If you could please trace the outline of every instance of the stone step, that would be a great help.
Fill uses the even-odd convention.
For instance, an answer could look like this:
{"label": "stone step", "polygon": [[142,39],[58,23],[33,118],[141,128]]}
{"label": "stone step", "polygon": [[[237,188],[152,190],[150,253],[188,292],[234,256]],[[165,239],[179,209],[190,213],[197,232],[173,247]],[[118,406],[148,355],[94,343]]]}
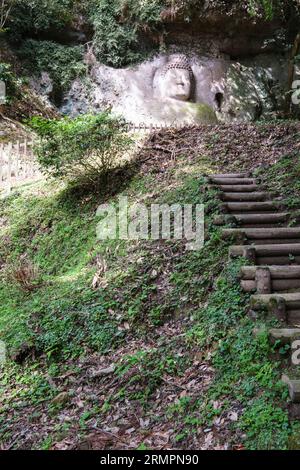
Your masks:
{"label": "stone step", "polygon": [[256,214],[260,212],[273,212],[284,209],[284,205],[282,201],[265,201],[263,202],[229,202],[221,204],[221,209],[226,212],[237,213],[239,214],[245,212],[250,212]]}
{"label": "stone step", "polygon": [[266,192],[260,192],[254,191],[256,192],[222,192],[220,195],[220,199],[225,202],[263,202],[270,199],[271,197],[270,193]]}
{"label": "stone step", "polygon": [[244,177],[245,178],[233,177],[215,177],[211,176],[210,178],[209,176],[209,182],[219,185],[248,185],[259,184],[259,180],[254,178],[250,178]]}

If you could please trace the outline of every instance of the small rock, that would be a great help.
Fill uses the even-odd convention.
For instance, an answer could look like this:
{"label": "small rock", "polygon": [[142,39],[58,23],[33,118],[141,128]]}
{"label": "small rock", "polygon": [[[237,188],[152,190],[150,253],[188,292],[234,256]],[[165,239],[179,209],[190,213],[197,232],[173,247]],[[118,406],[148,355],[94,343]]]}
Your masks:
{"label": "small rock", "polygon": [[51,402],[51,403],[55,405],[64,404],[69,400],[69,394],[66,392],[62,392],[56,396]]}
{"label": "small rock", "polygon": [[230,420],[235,422],[238,421],[238,414],[235,412],[230,412],[228,415],[228,417]]}
{"label": "small rock", "polygon": [[157,270],[153,269],[151,273],[151,279],[156,279],[158,275],[158,274]]}
{"label": "small rock", "polygon": [[114,373],[115,369],[115,367],[116,366],[112,365],[110,367],[97,370],[92,369],[92,370],[89,371],[89,376],[92,378],[96,378],[101,376],[108,375]]}
{"label": "small rock", "polygon": [[213,430],[210,428],[206,428],[208,429],[204,429],[204,433],[206,433],[206,434],[211,432]]}

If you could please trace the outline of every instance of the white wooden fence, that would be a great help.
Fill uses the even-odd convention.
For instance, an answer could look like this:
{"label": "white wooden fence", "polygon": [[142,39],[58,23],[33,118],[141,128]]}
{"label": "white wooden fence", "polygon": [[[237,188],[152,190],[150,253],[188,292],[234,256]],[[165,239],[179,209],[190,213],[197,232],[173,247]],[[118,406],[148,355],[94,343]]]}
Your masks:
{"label": "white wooden fence", "polygon": [[139,131],[144,132],[142,131],[149,132],[153,132],[163,130],[169,130],[173,129],[175,130],[179,130],[187,128],[193,128],[197,127],[196,125],[189,123],[179,123],[176,122],[172,123],[161,123],[157,124],[145,123],[128,123],[125,125],[125,129],[129,131]]}
{"label": "white wooden fence", "polygon": [[33,141],[29,140],[25,140],[22,142],[18,141],[15,143],[8,143],[6,144],[0,143],[0,192],[9,193],[11,192],[12,188],[25,184],[36,181],[42,178],[42,176],[32,150]]}

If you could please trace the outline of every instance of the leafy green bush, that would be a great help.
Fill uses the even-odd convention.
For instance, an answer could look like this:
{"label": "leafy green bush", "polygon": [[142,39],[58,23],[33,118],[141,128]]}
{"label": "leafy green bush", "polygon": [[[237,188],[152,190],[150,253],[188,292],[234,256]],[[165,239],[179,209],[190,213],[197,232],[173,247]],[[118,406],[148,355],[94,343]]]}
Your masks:
{"label": "leafy green bush", "polygon": [[38,33],[53,30],[61,30],[67,25],[71,23],[74,13],[73,7],[75,6],[77,0],[16,0],[15,4],[10,14],[8,24],[11,39],[15,40],[19,40],[25,35],[31,33]]}
{"label": "leafy green bush", "polygon": [[[99,60],[109,65],[117,67],[127,65],[142,59],[148,51],[142,49],[146,41],[140,40],[144,33],[148,33],[148,45],[152,50],[156,49],[159,41],[149,41],[150,37],[154,37],[163,31],[163,18],[167,16],[170,20],[175,15],[182,17],[187,23],[193,17],[205,14],[204,2],[200,2],[196,0],[104,0],[92,0],[87,2],[90,10],[90,19],[94,28],[94,36],[93,40],[96,54]],[[271,20],[276,12],[284,6],[283,0],[249,0],[245,1],[228,2],[230,7],[235,5],[242,6],[253,16],[264,16],[267,20]],[[216,9],[227,8],[226,2],[218,0],[206,1],[207,6]]]}
{"label": "leafy green bush", "polygon": [[100,0],[92,11],[91,16],[91,20],[95,29],[94,40],[95,51],[99,60],[110,65],[117,67],[123,66],[136,61],[142,58],[143,53],[139,39],[140,34],[144,31],[154,30],[160,25],[160,15],[162,8],[162,4],[161,0],[150,0],[146,2],[142,0]]}
{"label": "leafy green bush", "polygon": [[19,52],[20,57],[24,60],[28,69],[31,73],[38,74],[44,71],[48,72],[54,84],[54,100],[59,104],[62,93],[68,89],[71,83],[76,77],[81,76],[85,73],[86,67],[83,61],[83,47],[79,46],[73,46],[73,47],[61,45],[51,41],[38,41],[30,39],[25,42]]}
{"label": "leafy green bush", "polygon": [[247,432],[249,450],[273,450],[275,449],[286,450],[287,441],[290,431],[287,413],[273,403],[268,402],[265,397],[260,397],[252,401],[252,406],[248,408],[242,416],[241,425],[242,430]]}
{"label": "leafy green bush", "polygon": [[13,7],[15,5],[16,1],[17,0],[3,0],[0,5],[0,34],[5,32],[6,30],[6,28],[5,27]]}
{"label": "leafy green bush", "polygon": [[[26,37],[40,37],[45,34],[49,37],[60,37],[63,30],[70,31],[74,24],[85,24],[87,31],[92,26],[94,30],[93,43],[97,57],[102,62],[115,67],[119,67],[131,64],[141,59],[150,52],[158,49],[159,37],[163,31],[164,23],[177,17],[183,19],[187,23],[198,16],[205,16],[207,8],[221,9],[226,15],[232,7],[241,6],[252,16],[264,16],[268,20],[287,3],[282,0],[252,0],[225,2],[221,0],[211,0],[204,3],[197,0],[47,0],[15,0],[15,4],[9,16],[8,26],[10,40],[20,42]],[[47,47],[40,52],[44,59],[48,58]],[[53,54],[49,53],[49,60],[50,64]],[[294,0],[290,0],[291,5]]]}
{"label": "leafy green bush", "polygon": [[31,120],[31,126],[41,138],[40,143],[35,149],[39,162],[46,172],[55,177],[60,177],[80,183],[86,181],[96,183],[99,177],[107,173],[117,161],[118,157],[128,146],[130,142],[123,131],[124,127],[123,120],[112,117],[108,111],[97,115],[82,115],[74,119],[66,118],[59,120],[47,120],[37,117]]}
{"label": "leafy green bush", "polygon": [[274,14],[274,10],[276,6],[282,3],[281,0],[248,0],[249,10],[250,14],[254,16],[258,14],[260,10],[263,10],[264,14],[267,19],[272,19]]}

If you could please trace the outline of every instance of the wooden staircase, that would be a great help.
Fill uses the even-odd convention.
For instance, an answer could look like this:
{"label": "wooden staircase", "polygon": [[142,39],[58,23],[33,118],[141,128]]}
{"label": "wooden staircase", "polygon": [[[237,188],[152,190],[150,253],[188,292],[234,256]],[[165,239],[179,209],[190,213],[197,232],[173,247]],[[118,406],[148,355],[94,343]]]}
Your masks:
{"label": "wooden staircase", "polygon": [[[300,340],[300,218],[299,213],[287,210],[284,200],[274,193],[268,192],[259,179],[253,177],[247,173],[213,175],[208,177],[209,182],[208,187],[218,189],[221,202],[220,206],[222,215],[215,218],[215,224],[220,225],[229,224],[235,228],[223,228],[222,233],[223,238],[231,241],[235,244],[230,247],[230,257],[245,257],[245,265],[241,269],[240,278],[242,287],[245,292],[252,293],[249,313],[252,318],[267,317],[274,317],[283,325],[279,328],[274,328],[269,330],[270,341],[277,345],[293,344],[294,340]],[[300,380],[285,375],[281,378],[288,386],[292,402],[300,404]]]}

